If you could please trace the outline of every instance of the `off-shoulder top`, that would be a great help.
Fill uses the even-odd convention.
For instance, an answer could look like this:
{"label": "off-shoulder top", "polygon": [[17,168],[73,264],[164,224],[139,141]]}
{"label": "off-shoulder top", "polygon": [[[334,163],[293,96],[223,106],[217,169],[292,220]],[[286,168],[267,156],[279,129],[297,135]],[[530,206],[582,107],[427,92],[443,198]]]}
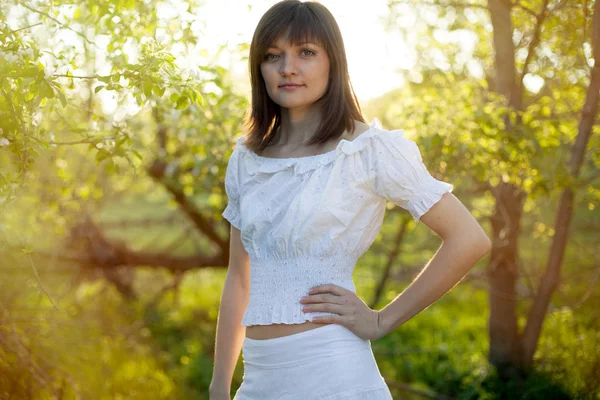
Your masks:
{"label": "off-shoulder top", "polygon": [[222,214],[241,234],[241,240],[250,260],[250,298],[242,320],[243,326],[272,324],[276,323],[295,324],[311,321],[313,317],[332,314],[327,312],[303,312],[299,300],[311,287],[327,283],[332,283],[357,293],[352,277],[356,262],[369,248],[381,229],[387,200],[407,210],[416,222],[447,192],[453,191],[453,185],[436,179],[426,169],[417,144],[404,136],[404,130],[385,130],[375,117],[369,129],[350,141],[342,139],[334,150],[318,155],[288,158],[273,158],[260,156],[245,146],[243,135],[238,138],[227,165],[225,183],[228,204]]}

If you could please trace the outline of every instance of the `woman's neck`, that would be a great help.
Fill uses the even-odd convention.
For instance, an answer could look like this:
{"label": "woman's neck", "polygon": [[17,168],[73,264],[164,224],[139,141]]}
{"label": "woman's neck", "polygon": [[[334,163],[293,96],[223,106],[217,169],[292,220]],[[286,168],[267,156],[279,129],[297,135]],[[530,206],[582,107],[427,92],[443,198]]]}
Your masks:
{"label": "woman's neck", "polygon": [[299,110],[294,108],[293,110],[281,108],[281,124],[278,133],[271,144],[273,145],[286,146],[288,145],[301,146],[309,140],[313,136],[321,122],[321,114],[317,110],[311,109]]}

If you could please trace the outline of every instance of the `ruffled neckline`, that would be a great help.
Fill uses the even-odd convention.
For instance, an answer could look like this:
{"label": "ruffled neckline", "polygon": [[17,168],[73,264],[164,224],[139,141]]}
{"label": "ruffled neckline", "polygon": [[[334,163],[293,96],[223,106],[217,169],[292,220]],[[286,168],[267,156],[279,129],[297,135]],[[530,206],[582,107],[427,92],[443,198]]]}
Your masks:
{"label": "ruffled neckline", "polygon": [[248,173],[251,175],[258,173],[274,173],[289,168],[293,168],[295,173],[303,173],[315,169],[332,162],[341,154],[352,154],[360,150],[365,147],[370,137],[377,134],[377,130],[382,128],[380,121],[375,117],[367,130],[352,140],[341,139],[336,148],[327,152],[315,155],[308,156],[281,158],[276,158],[260,156],[248,148],[244,145],[245,135],[243,135],[237,139],[236,145],[242,152],[244,164]]}

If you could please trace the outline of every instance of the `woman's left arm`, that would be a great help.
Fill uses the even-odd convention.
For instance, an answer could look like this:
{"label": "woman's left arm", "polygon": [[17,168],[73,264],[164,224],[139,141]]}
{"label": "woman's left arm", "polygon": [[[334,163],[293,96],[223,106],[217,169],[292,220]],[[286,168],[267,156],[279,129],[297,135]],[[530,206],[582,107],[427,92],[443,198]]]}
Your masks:
{"label": "woman's left arm", "polygon": [[465,207],[450,191],[442,196],[440,200],[421,216],[420,221],[442,238],[443,243],[434,256],[410,285],[392,301],[379,311],[379,321],[380,337],[385,336],[426,308],[455,286],[478,261],[491,250],[491,241],[477,221]]}

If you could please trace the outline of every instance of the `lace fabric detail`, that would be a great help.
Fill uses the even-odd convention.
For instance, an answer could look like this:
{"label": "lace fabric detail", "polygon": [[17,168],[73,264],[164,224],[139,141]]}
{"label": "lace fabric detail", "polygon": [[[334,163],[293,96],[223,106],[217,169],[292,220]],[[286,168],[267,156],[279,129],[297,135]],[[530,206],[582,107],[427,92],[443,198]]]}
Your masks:
{"label": "lace fabric detail", "polygon": [[351,140],[341,140],[334,150],[318,155],[290,158],[272,158],[260,156],[244,146],[244,136],[239,137],[227,168],[225,183],[229,203],[222,215],[241,231],[241,239],[250,259],[251,284],[249,304],[241,323],[246,326],[279,323],[300,323],[312,320],[312,316],[301,311],[299,300],[311,287],[323,283],[332,283],[354,290],[352,271],[356,262],[369,248],[379,233],[384,218],[386,201],[390,201],[408,211],[416,222],[446,193],[453,190],[452,184],[435,179],[426,168],[417,144],[404,136],[404,130],[384,130],[375,117],[368,130]]}
{"label": "lace fabric detail", "polygon": [[[369,129],[350,141],[342,138],[335,149],[322,154],[301,157],[283,158],[273,158],[260,156],[248,148],[244,145],[245,135],[237,138],[236,145],[243,151],[244,163],[248,175],[252,176],[259,173],[268,174],[276,173],[285,169],[292,169],[294,174],[303,174],[333,162],[342,155],[348,155],[356,153],[365,147],[369,143],[369,139],[374,135],[378,134],[377,129],[381,129],[381,124],[376,117],[371,124]],[[399,135],[403,135],[404,130],[396,130],[395,133]]]}

